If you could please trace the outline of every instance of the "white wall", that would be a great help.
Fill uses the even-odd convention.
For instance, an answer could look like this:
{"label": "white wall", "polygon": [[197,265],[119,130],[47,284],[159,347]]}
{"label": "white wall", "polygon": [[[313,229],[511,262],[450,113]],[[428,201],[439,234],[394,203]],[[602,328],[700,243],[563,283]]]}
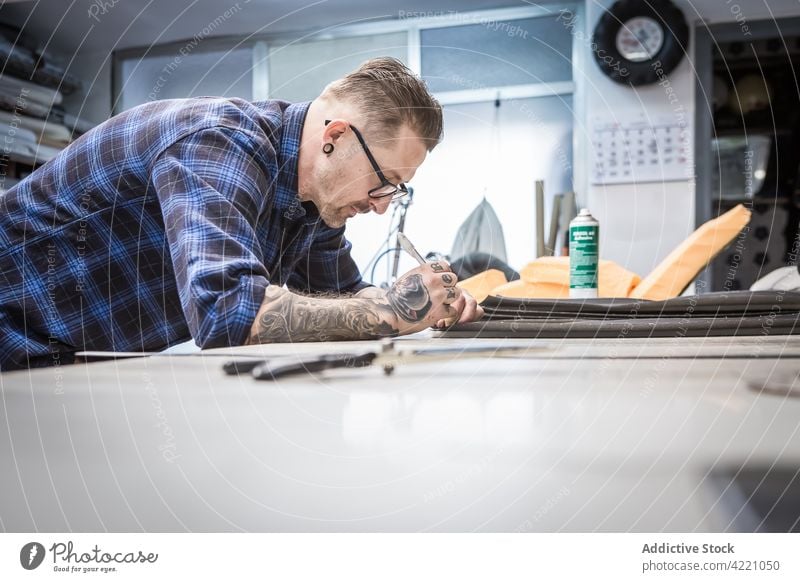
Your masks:
{"label": "white wall", "polygon": [[[459,227],[485,196],[494,209],[502,225],[508,263],[518,269],[535,257],[535,180],[545,180],[546,195],[571,190],[572,159],[571,140],[572,95],[502,101],[498,111],[492,102],[445,106],[445,138],[420,168],[412,183],[415,189],[414,203],[409,210],[405,232],[423,254],[433,251],[449,254]],[[370,215],[358,217],[348,224],[347,235],[354,245],[353,256],[362,268],[386,236],[388,217],[380,219]],[[374,282],[386,281],[385,269],[377,269]],[[409,269],[415,265],[404,257],[401,266]]]}
{"label": "white wall", "polygon": [[[602,185],[587,184],[587,195],[582,199],[601,223],[601,255],[606,259],[610,259],[641,275],[645,275],[695,228],[694,187],[690,179],[673,182],[658,182],[642,184]],[[594,60],[590,47],[584,47],[585,63],[582,80],[585,90],[585,117],[582,128],[576,123],[575,131],[582,135],[588,145],[592,143],[592,130],[595,125],[610,120],[625,121],[638,117],[653,122],[657,119],[686,123],[686,140],[693,145],[694,77],[690,61],[686,57],[668,77],[673,96],[668,95],[665,88],[656,84],[634,89],[614,82],[601,73]],[[586,14],[587,38],[591,38],[592,31],[603,12],[601,5],[610,6],[614,0],[605,0],[599,3],[588,1]],[[592,150],[590,145],[586,150],[586,168],[592,161]]]}

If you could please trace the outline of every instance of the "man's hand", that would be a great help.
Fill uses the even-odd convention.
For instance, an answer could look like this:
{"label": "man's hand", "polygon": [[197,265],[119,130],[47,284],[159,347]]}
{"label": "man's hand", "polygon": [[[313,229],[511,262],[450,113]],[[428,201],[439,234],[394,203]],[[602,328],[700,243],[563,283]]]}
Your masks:
{"label": "man's hand", "polygon": [[411,333],[431,326],[440,327],[458,322],[472,321],[483,315],[483,311],[469,294],[456,287],[457,279],[445,260],[422,265],[410,271],[401,277],[386,294],[386,299],[398,317],[398,327],[402,333]]}
{"label": "man's hand", "polygon": [[467,290],[459,289],[461,292],[461,297],[457,303],[452,306],[460,313],[459,317],[439,320],[435,327],[438,329],[446,328],[458,323],[466,323],[478,320],[484,315],[484,310],[471,295]]}

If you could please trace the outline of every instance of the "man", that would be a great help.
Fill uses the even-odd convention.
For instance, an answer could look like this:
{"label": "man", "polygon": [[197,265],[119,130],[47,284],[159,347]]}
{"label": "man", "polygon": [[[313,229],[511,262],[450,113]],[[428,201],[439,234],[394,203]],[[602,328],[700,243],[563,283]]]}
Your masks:
{"label": "man", "polygon": [[472,298],[455,286],[456,278],[445,262],[431,263],[408,272],[386,293],[364,283],[350,255],[350,245],[344,237],[344,222],[358,213],[385,212],[393,197],[405,193],[405,185],[442,136],[442,110],[421,81],[397,60],[384,58],[368,61],[350,75],[329,85],[314,102],[298,104],[206,98],[152,102],[116,116],[75,141],[57,157],[0,197],[0,370],[66,363],[77,350],[156,351],[192,338],[202,349],[247,343],[379,338],[414,332],[429,326],[476,319],[483,313]]}

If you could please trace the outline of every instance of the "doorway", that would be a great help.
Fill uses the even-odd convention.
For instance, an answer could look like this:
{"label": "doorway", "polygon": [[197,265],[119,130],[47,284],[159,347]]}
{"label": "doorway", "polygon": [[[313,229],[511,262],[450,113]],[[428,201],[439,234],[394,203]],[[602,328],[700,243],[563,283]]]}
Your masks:
{"label": "doorway", "polygon": [[703,275],[708,289],[714,291],[730,291],[749,288],[756,280],[777,268],[797,263],[798,229],[800,222],[800,182],[797,177],[800,164],[800,73],[795,62],[800,62],[800,18],[752,23],[746,36],[738,23],[699,27],[696,32],[695,59],[698,74],[696,100],[697,223],[701,224],[742,203],[752,211],[751,223],[712,263]]}

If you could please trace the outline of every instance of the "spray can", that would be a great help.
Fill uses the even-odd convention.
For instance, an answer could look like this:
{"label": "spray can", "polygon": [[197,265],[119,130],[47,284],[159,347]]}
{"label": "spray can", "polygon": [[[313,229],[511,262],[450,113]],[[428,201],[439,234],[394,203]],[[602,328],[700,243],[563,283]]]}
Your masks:
{"label": "spray can", "polygon": [[570,288],[570,298],[596,298],[598,294],[599,236],[599,223],[590,213],[588,209],[582,208],[576,218],[571,221],[569,227]]}

